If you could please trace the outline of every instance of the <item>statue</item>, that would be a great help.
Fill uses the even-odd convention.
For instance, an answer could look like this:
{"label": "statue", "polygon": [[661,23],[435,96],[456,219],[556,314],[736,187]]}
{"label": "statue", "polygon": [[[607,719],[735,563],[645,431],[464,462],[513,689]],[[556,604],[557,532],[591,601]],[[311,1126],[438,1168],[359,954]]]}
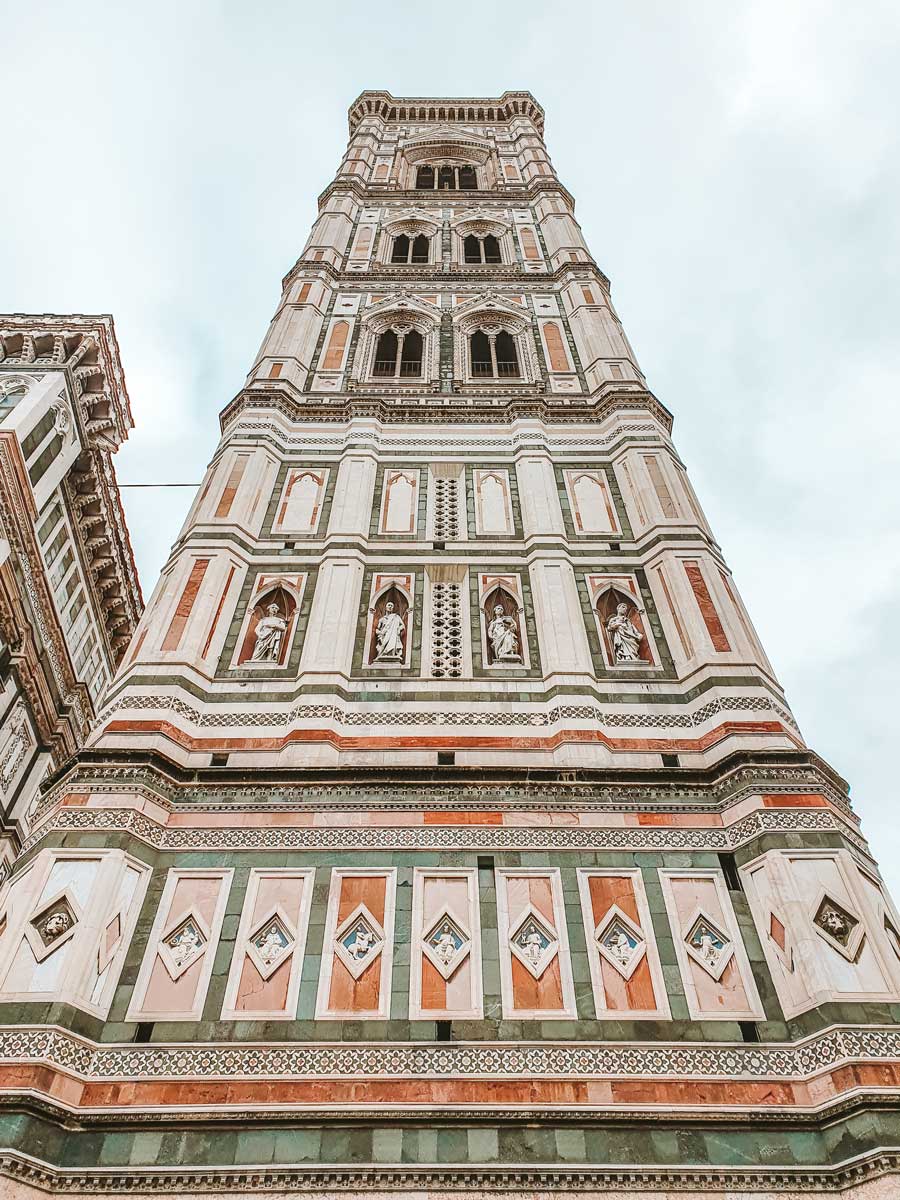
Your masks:
{"label": "statue", "polygon": [[385,605],[384,611],[376,626],[376,661],[403,661],[404,655],[404,648],[403,641],[405,630],[405,623],[402,617],[394,611],[395,605],[389,601]]}
{"label": "statue", "polygon": [[506,614],[501,604],[496,604],[493,610],[494,615],[488,626],[487,633],[491,643],[494,662],[521,662],[521,655],[519,651],[517,625],[514,618]]}
{"label": "statue", "polygon": [[287,621],[281,616],[279,606],[273,602],[266,607],[267,615],[258,622],[255,632],[256,642],[250,661],[255,662],[279,662],[282,640],[287,629]]}
{"label": "statue", "polygon": [[617,605],[616,612],[607,622],[607,629],[612,636],[614,655],[616,663],[641,662],[639,650],[644,636],[627,615],[630,606],[624,602]]}

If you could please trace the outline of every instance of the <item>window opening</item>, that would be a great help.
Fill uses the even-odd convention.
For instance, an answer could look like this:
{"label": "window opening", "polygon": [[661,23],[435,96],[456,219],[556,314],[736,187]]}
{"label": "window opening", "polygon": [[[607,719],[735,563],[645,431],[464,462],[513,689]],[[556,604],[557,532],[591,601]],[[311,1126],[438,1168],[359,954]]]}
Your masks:
{"label": "window opening", "polygon": [[454,168],[449,166],[443,166],[439,168],[438,187],[439,190],[455,190]]}
{"label": "window opening", "polygon": [[406,235],[400,235],[394,239],[392,255],[391,259],[392,263],[404,263],[408,262],[410,253],[410,238]]}
{"label": "window opening", "polygon": [[394,330],[387,330],[380,334],[376,343],[373,376],[379,378],[420,377],[422,373],[423,349],[423,337],[417,330],[412,329],[398,335]]}
{"label": "window opening", "polygon": [[472,165],[465,165],[460,167],[458,173],[460,190],[475,190],[477,187],[477,179],[475,169]]}
{"label": "window opening", "polygon": [[427,165],[419,167],[417,171],[416,186],[417,190],[433,190],[435,185],[435,175],[433,167]]}
{"label": "window opening", "polygon": [[428,262],[429,256],[429,240],[423,233],[411,238],[405,234],[395,237],[393,244],[391,258],[391,264],[423,264]]}

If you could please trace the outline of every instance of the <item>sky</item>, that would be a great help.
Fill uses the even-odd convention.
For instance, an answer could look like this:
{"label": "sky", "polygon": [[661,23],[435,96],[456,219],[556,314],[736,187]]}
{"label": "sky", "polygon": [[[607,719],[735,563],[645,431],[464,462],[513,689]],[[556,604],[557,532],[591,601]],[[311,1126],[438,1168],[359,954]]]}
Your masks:
{"label": "sky", "polygon": [[[809,744],[851,782],[854,803],[896,898],[900,900],[900,829],[895,764],[900,614],[900,7],[878,0],[855,6],[822,0],[542,3],[345,3],[82,3],[0,1],[8,48],[2,80],[6,167],[0,201],[0,312],[110,312],[114,316],[136,427],[115,462],[122,483],[198,483],[218,441],[218,413],[240,388],[278,301],[281,278],[296,259],[347,141],[346,107],[366,87],[401,95],[496,96],[506,89],[530,89],[545,109],[547,144],[560,178],[576,198],[576,212],[654,393],[675,415],[675,441]],[[148,597],[193,495],[191,488],[123,492],[144,591]]]}

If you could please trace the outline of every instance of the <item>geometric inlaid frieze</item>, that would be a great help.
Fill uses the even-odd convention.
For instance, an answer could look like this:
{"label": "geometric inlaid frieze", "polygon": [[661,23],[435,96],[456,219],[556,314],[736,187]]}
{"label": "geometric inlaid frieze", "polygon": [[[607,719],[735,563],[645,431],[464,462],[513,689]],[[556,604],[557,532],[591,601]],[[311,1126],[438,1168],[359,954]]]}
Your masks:
{"label": "geometric inlaid frieze", "polygon": [[362,974],[380,955],[385,941],[384,931],[365,904],[361,902],[339,926],[334,937],[334,951],[354,979],[358,979]]}
{"label": "geometric inlaid frieze", "polygon": [[831,896],[823,891],[813,909],[812,922],[819,936],[847,960],[853,962],[857,958],[864,935],[864,928],[860,919],[848,906],[837,901]]}
{"label": "geometric inlaid frieze", "polygon": [[171,923],[161,939],[158,948],[158,953],[173,981],[177,979],[204,955],[210,936],[210,931],[204,919],[192,908]]}
{"label": "geometric inlaid frieze", "polygon": [[836,831],[855,844],[862,843],[833,813],[822,809],[768,810],[751,813],[729,828],[669,827],[557,827],[475,826],[471,825],[370,827],[360,825],[274,828],[271,824],[245,825],[232,829],[212,825],[206,828],[167,827],[132,809],[61,808],[26,841],[24,849],[30,849],[51,835],[76,830],[127,832],[155,849],[168,851],[213,850],[440,850],[498,851],[503,850],[674,850],[725,851],[737,848],[763,834],[802,831]]}
{"label": "geometric inlaid frieze", "polygon": [[647,1044],[598,1042],[519,1042],[513,1055],[507,1045],[494,1043],[444,1044],[361,1043],[345,1044],[288,1043],[284,1044],[100,1044],[58,1028],[17,1026],[0,1028],[0,1058],[8,1062],[45,1062],[81,1079],[207,1078],[222,1075],[251,1078],[375,1076],[385,1071],[385,1054],[389,1053],[391,1075],[415,1078],[483,1074],[498,1077],[584,1077],[685,1075],[700,1078],[807,1078],[851,1061],[900,1062],[900,1026],[836,1026],[793,1043],[743,1045],[704,1041],[655,1041]]}
{"label": "geometric inlaid frieze", "polygon": [[512,953],[535,979],[540,979],[559,951],[559,941],[552,927],[532,904],[528,904],[510,924],[509,946]]}
{"label": "geometric inlaid frieze", "polygon": [[422,942],[423,952],[445,981],[450,979],[469,954],[471,947],[471,937],[464,923],[453,913],[449,907],[445,906],[423,937]]}
{"label": "geometric inlaid frieze", "polygon": [[613,905],[595,929],[594,938],[600,955],[626,980],[630,979],[646,952],[646,941],[639,926],[626,915],[617,905]]}
{"label": "geometric inlaid frieze", "polygon": [[688,931],[683,940],[689,955],[716,981],[720,979],[734,953],[734,947],[731,940],[703,910],[697,908],[687,925]]}
{"label": "geometric inlaid frieze", "polygon": [[26,938],[37,962],[42,962],[68,941],[74,935],[81,916],[81,911],[73,894],[65,888],[48,901],[42,902],[37,910],[29,917],[24,930]]}
{"label": "geometric inlaid frieze", "polygon": [[290,955],[296,940],[294,931],[288,918],[280,906],[274,906],[257,925],[247,940],[246,949],[248,955],[262,978],[266,981]]}

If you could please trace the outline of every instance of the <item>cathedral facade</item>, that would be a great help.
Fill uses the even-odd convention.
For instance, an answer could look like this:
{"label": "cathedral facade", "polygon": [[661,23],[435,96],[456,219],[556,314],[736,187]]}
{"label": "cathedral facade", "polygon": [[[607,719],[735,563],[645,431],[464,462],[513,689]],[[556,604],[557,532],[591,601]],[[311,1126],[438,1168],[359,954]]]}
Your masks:
{"label": "cathedral facade", "polygon": [[220,445],[104,702],[88,746],[53,774],[3,899],[0,944],[0,1159],[10,1194],[63,1191],[559,1194],[885,1198],[900,1193],[900,923],[839,777],[806,746],[671,439],[672,417],[648,387],[543,141],[544,111],[526,91],[466,100],[404,99],[367,91],[351,107],[348,146],[242,389],[222,412]]}

